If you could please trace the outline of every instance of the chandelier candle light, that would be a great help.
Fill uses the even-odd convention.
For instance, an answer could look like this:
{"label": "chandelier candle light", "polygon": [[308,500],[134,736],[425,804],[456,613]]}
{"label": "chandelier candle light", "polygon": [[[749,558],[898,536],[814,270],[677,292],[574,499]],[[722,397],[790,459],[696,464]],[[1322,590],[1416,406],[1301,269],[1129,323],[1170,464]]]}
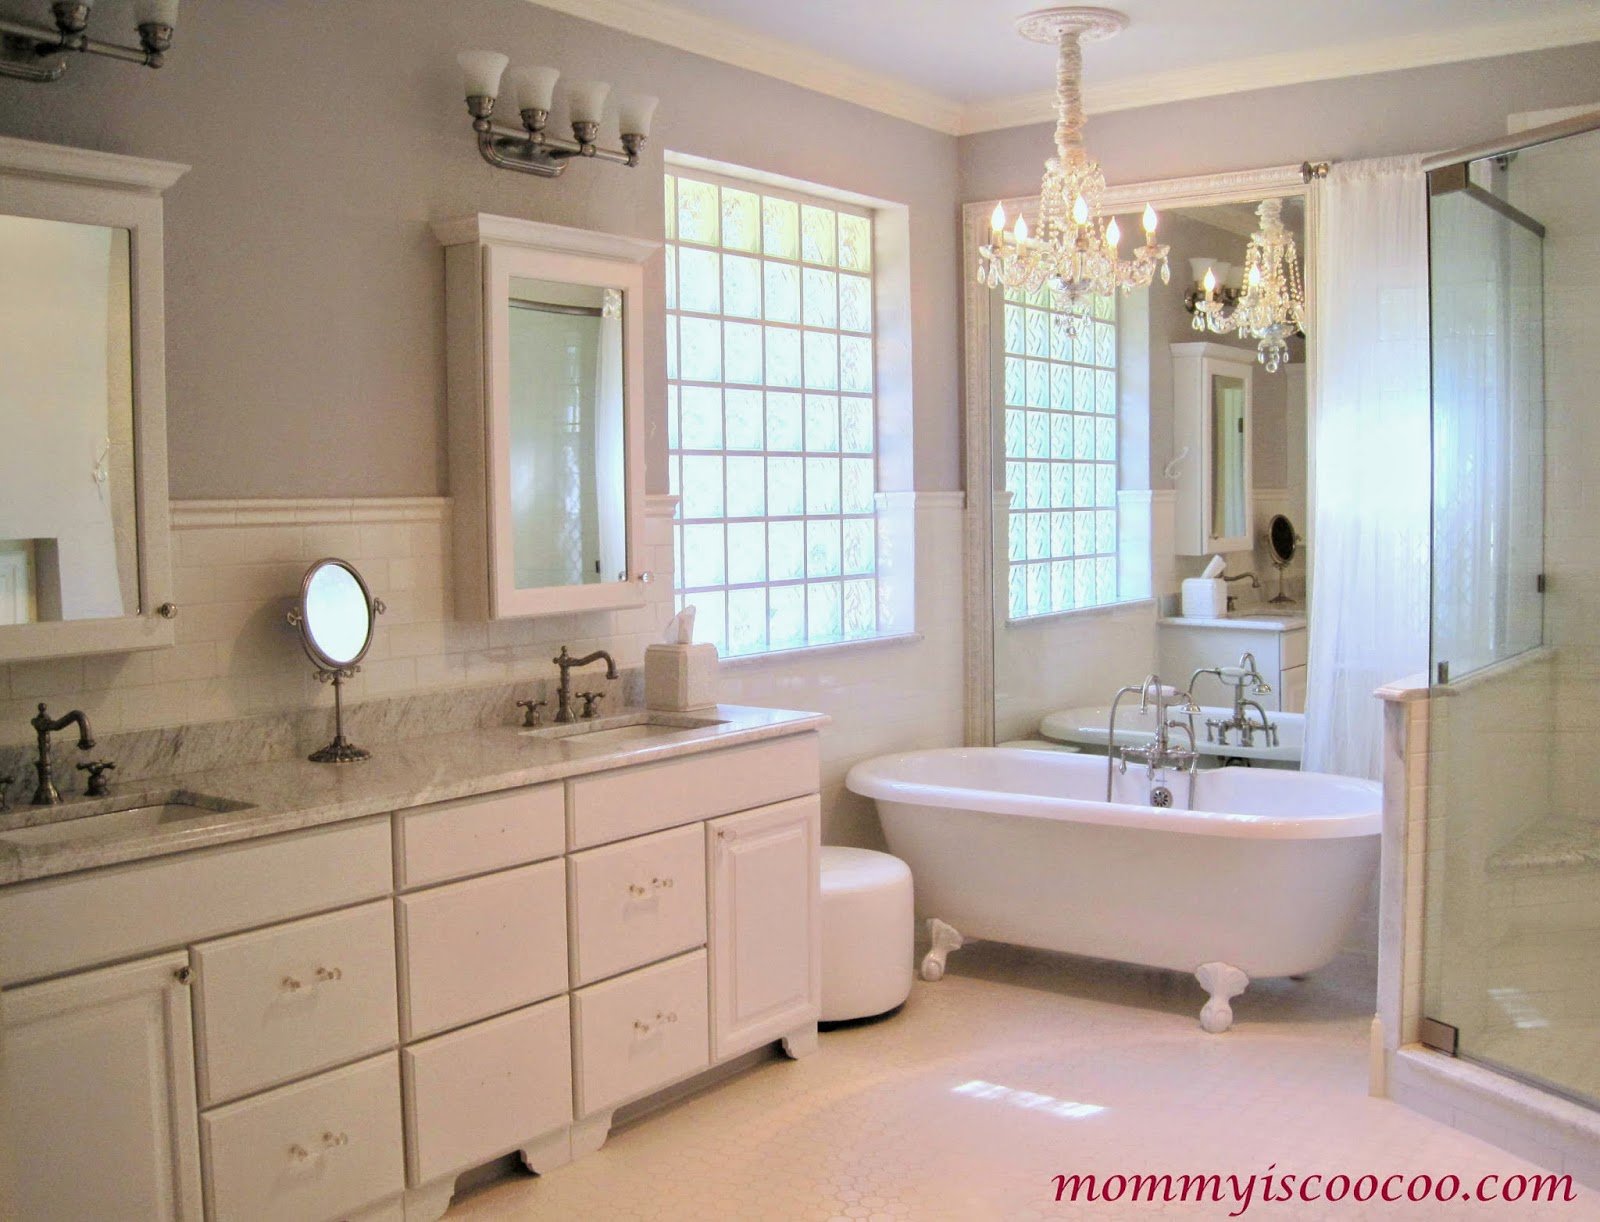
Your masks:
{"label": "chandelier candle light", "polygon": [[1082,136],[1085,119],[1081,94],[1082,40],[1109,37],[1127,26],[1126,15],[1109,9],[1092,7],[1063,7],[1038,10],[1018,18],[1017,29],[1025,38],[1058,46],[1056,154],[1046,162],[1035,233],[1020,214],[1007,234],[1004,207],[998,204],[991,219],[991,241],[979,248],[979,283],[1030,294],[1048,285],[1055,294],[1060,323],[1069,336],[1075,336],[1092,311],[1095,298],[1150,285],[1159,266],[1163,283],[1169,282],[1168,246],[1155,244],[1156,212],[1147,204],[1143,214],[1144,243],[1126,260],[1120,253],[1121,231],[1116,219],[1101,220],[1100,201],[1106,185],[1100,166],[1085,153]]}
{"label": "chandelier candle light", "polygon": [[1260,229],[1250,238],[1243,289],[1231,320],[1239,333],[1258,340],[1258,360],[1268,372],[1276,372],[1289,357],[1288,336],[1301,332],[1305,319],[1304,289],[1294,238],[1281,221],[1281,200],[1273,198],[1262,201],[1257,210]]}

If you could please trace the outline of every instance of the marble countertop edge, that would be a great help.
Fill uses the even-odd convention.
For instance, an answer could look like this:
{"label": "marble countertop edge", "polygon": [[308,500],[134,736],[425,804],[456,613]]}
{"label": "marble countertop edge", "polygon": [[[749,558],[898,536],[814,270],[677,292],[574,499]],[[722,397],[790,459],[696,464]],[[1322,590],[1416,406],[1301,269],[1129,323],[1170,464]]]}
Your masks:
{"label": "marble countertop edge", "polygon": [[[108,803],[70,802],[53,807],[15,809],[0,817],[0,887],[255,839],[407,809],[659,761],[822,729],[832,720],[824,714],[720,704],[682,716],[720,721],[621,744],[585,746],[583,733],[565,737],[534,737],[515,727],[483,729],[395,741],[375,749],[372,760],[350,765],[317,764],[298,759],[148,779],[112,795],[120,809],[141,795],[157,796],[177,791],[250,804],[246,810],[217,811],[151,828],[112,830],[35,845],[6,842],[5,832],[73,820]],[[602,723],[623,723],[643,710],[628,710]]]}

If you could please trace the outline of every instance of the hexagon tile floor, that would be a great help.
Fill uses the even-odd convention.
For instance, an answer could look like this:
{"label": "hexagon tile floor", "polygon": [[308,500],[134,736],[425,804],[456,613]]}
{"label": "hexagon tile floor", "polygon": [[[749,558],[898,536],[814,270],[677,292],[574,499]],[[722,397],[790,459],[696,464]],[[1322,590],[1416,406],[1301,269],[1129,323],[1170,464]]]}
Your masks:
{"label": "hexagon tile floor", "polygon": [[1235,1002],[1236,1026],[1221,1037],[1204,1034],[1195,1018],[1204,996],[1192,981],[1178,975],[980,944],[957,953],[943,982],[917,984],[905,1008],[886,1019],[824,1031],[819,1052],[800,1062],[773,1060],[614,1133],[601,1152],[545,1176],[503,1179],[457,1200],[449,1219],[592,1219],[606,1222],[865,1219],[869,1222],[975,1222],[1067,1218],[1494,1219],[1600,1219],[1600,1195],[1580,1188],[1571,1204],[1264,1203],[1142,1204],[1054,1201],[1058,1173],[1257,1175],[1452,1173],[1471,1185],[1483,1174],[1533,1173],[1532,1164],[1366,1092],[1367,1036],[1374,1003],[1371,960],[1349,955],[1304,982],[1260,981]]}

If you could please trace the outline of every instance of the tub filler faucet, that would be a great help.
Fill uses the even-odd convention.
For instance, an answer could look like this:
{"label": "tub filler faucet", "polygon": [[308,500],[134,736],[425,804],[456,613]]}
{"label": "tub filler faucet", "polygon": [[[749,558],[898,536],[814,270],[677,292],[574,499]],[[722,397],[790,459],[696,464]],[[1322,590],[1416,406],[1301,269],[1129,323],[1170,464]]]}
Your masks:
{"label": "tub filler faucet", "polygon": [[[1109,718],[1106,791],[1106,802],[1113,801],[1115,774],[1126,774],[1130,759],[1144,764],[1149,784],[1149,805],[1166,807],[1173,805],[1173,795],[1163,776],[1167,769],[1180,769],[1188,776],[1186,805],[1192,806],[1195,773],[1199,759],[1193,719],[1200,710],[1188,692],[1163,685],[1157,675],[1150,673],[1140,685],[1122,687],[1114,697]],[[1155,736],[1153,742],[1143,747],[1117,747],[1115,733],[1118,706],[1123,698],[1134,693],[1139,694],[1141,715],[1148,714],[1153,702],[1155,714]],[[1173,746],[1171,736],[1174,729],[1187,735],[1187,746]],[[1182,716],[1169,718],[1169,711],[1174,709]]]}
{"label": "tub filler faucet", "polygon": [[[1251,695],[1268,695],[1274,690],[1260,673],[1253,652],[1244,652],[1236,666],[1203,668],[1197,669],[1190,678],[1189,685],[1191,692],[1201,675],[1214,675],[1220,682],[1233,688],[1233,711],[1230,719],[1206,719],[1207,742],[1227,746],[1229,731],[1237,731],[1239,745],[1253,748],[1256,731],[1264,733],[1267,747],[1278,747],[1278,726],[1270,720],[1262,704],[1246,698],[1245,692],[1248,684]],[[1253,709],[1258,720],[1252,722],[1249,715]]]}

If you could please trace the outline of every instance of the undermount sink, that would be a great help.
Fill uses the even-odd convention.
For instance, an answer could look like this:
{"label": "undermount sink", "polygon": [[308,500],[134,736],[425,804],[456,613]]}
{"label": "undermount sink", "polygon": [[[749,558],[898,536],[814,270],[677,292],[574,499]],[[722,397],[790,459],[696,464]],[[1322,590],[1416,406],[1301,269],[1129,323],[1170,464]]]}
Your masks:
{"label": "undermount sink", "polygon": [[531,737],[550,739],[571,739],[573,746],[592,747],[608,747],[640,742],[693,730],[725,724],[723,719],[668,713],[636,712],[578,722],[527,729],[522,732]]}
{"label": "undermount sink", "polygon": [[165,826],[250,809],[252,804],[184,791],[167,791],[94,801],[83,814],[75,814],[46,823],[0,832],[0,842],[20,846],[38,847],[130,833],[154,831]]}

